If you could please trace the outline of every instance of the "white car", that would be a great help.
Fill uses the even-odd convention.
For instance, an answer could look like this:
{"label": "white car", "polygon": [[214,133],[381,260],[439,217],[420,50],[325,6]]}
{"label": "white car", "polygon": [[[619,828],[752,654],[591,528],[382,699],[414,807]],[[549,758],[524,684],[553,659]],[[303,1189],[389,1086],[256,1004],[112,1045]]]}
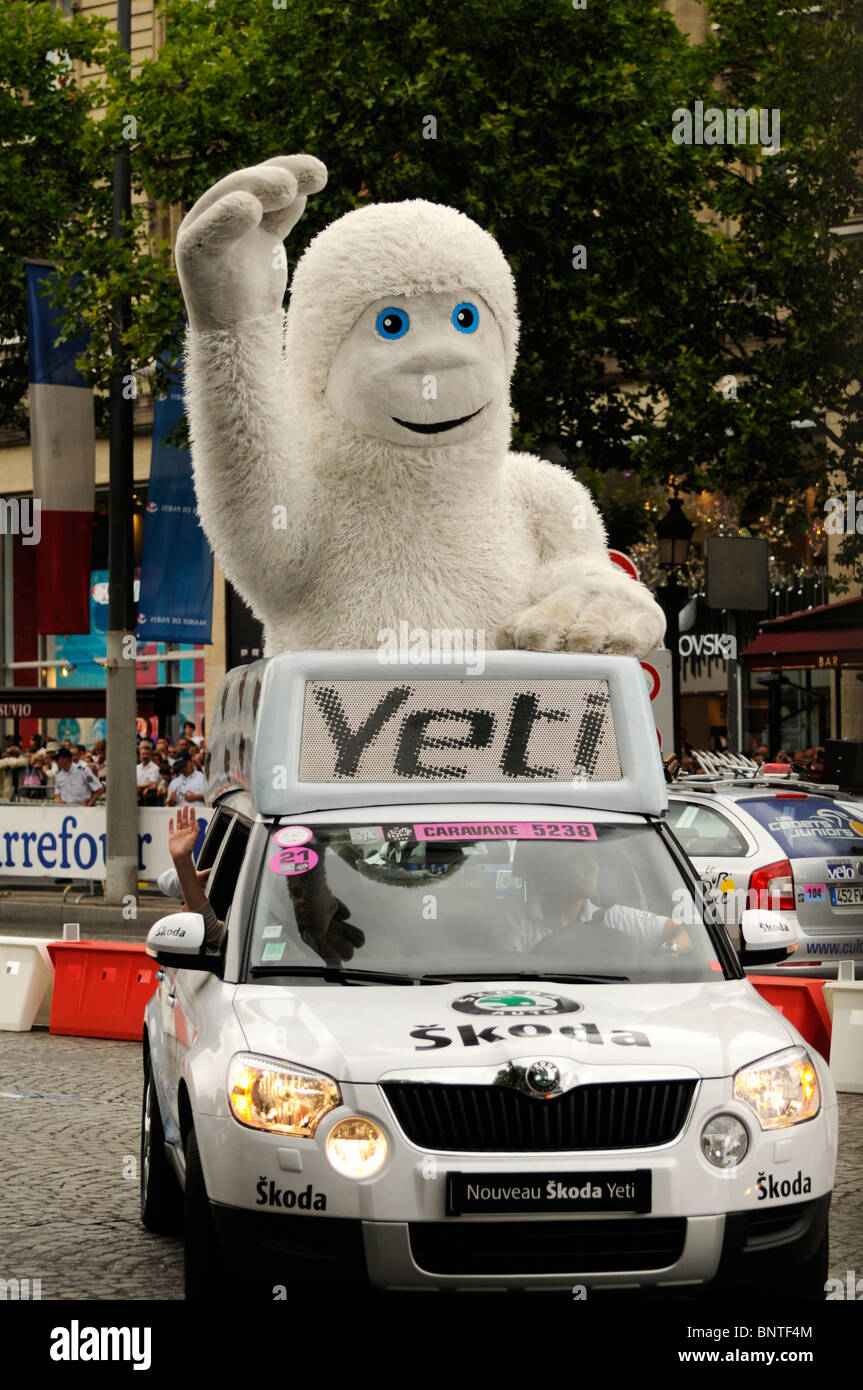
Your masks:
{"label": "white car", "polygon": [[[390,1290],[651,1289],[667,1293],[763,1288],[797,1298],[823,1298],[837,1137],[836,1096],[825,1061],[751,987],[696,875],[665,824],[666,788],[640,665],[629,658],[491,652],[481,678],[461,667],[382,667],[374,653],[294,653],[259,662],[225,677],[212,736],[208,793],[214,812],[198,865],[210,865],[209,904],[227,928],[221,951],[204,949],[204,917],[184,912],[163,918],[147,935],[162,978],[145,1014],[141,1216],[149,1230],[172,1230],[185,1209],[186,1297],[295,1297],[319,1280]],[[753,911],[742,922],[749,956],[783,957],[791,934],[778,913]]]}
{"label": "white car", "polygon": [[798,948],[786,964],[790,968],[830,965],[849,959],[863,961],[863,803],[855,802],[837,788],[776,777],[692,776],[677,779],[669,788],[669,825],[705,882],[717,894],[717,909],[734,940],[745,907],[767,907],[783,914],[794,934]]}

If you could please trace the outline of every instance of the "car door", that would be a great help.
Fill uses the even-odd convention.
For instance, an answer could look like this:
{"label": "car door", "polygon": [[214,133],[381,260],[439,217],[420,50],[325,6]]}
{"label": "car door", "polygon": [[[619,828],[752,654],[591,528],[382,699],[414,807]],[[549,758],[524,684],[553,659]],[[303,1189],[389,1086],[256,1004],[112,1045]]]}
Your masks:
{"label": "car door", "polygon": [[[239,875],[243,865],[252,823],[240,814],[232,814],[214,857],[206,889],[210,904],[217,917],[230,929],[231,908]],[[208,990],[220,987],[220,981],[213,972],[176,970],[175,987],[174,1024],[177,1080],[183,1071],[186,1054],[205,1032],[206,1022],[205,997]]]}
{"label": "car door", "polygon": [[[179,1124],[177,1093],[181,1063],[181,1056],[188,1044],[187,1020],[182,1005],[178,1016],[178,995],[185,997],[185,990],[181,988],[179,976],[189,977],[197,973],[201,979],[210,978],[201,972],[180,971],[177,967],[165,966],[162,970],[162,982],[160,991],[164,1065],[163,1083],[169,1106],[175,1121]],[[216,810],[209,823],[196,865],[199,872],[205,869],[213,869],[236,819],[236,815],[227,806]],[[181,1025],[182,1047],[178,1036],[178,1017],[182,1019]]]}

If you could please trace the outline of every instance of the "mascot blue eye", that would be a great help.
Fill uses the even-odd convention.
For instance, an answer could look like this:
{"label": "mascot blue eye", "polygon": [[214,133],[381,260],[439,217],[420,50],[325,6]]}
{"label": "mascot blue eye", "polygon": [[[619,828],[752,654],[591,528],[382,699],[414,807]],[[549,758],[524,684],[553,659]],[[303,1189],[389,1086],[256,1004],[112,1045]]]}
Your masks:
{"label": "mascot blue eye", "polygon": [[476,306],[469,302],[462,302],[457,304],[452,313],[452,321],[457,330],[464,333],[473,333],[478,326],[479,316]]}
{"label": "mascot blue eye", "polygon": [[375,325],[377,331],[383,338],[392,340],[400,338],[406,334],[409,328],[409,319],[407,313],[403,310],[392,307],[388,307],[382,310],[377,316]]}

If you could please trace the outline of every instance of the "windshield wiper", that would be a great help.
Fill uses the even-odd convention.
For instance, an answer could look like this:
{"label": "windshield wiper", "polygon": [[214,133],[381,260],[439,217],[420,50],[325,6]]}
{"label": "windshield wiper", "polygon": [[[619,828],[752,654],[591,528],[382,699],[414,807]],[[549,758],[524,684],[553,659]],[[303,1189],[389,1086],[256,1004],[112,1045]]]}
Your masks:
{"label": "windshield wiper", "polygon": [[537,980],[564,983],[601,983],[612,982],[617,983],[630,982],[629,977],[603,974],[571,974],[563,972],[520,971],[510,972],[495,972],[487,971],[480,973],[456,973],[421,977],[424,981],[441,983],[465,980]]}
{"label": "windshield wiper", "polygon": [[322,964],[321,966],[252,966],[250,973],[253,978],[265,976],[285,976],[318,977],[330,982],[345,983],[358,981],[406,985],[413,985],[420,982],[417,976],[377,971],[368,971],[356,969],[347,969]]}

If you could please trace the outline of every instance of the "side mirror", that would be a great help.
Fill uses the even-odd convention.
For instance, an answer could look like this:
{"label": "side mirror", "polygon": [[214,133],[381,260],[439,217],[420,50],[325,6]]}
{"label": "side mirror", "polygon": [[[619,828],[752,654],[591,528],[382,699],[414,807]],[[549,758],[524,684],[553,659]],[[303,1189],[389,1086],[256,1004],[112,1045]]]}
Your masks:
{"label": "side mirror", "polygon": [[178,912],[161,918],[148,930],[145,950],[161,964],[178,968],[217,971],[221,964],[221,955],[206,953],[206,932],[203,915],[190,912]]}
{"label": "side mirror", "polygon": [[745,909],[742,914],[740,927],[741,933],[741,946],[739,952],[741,963],[747,965],[772,964],[784,960],[798,948],[798,942],[793,924],[776,911],[756,909]]}

